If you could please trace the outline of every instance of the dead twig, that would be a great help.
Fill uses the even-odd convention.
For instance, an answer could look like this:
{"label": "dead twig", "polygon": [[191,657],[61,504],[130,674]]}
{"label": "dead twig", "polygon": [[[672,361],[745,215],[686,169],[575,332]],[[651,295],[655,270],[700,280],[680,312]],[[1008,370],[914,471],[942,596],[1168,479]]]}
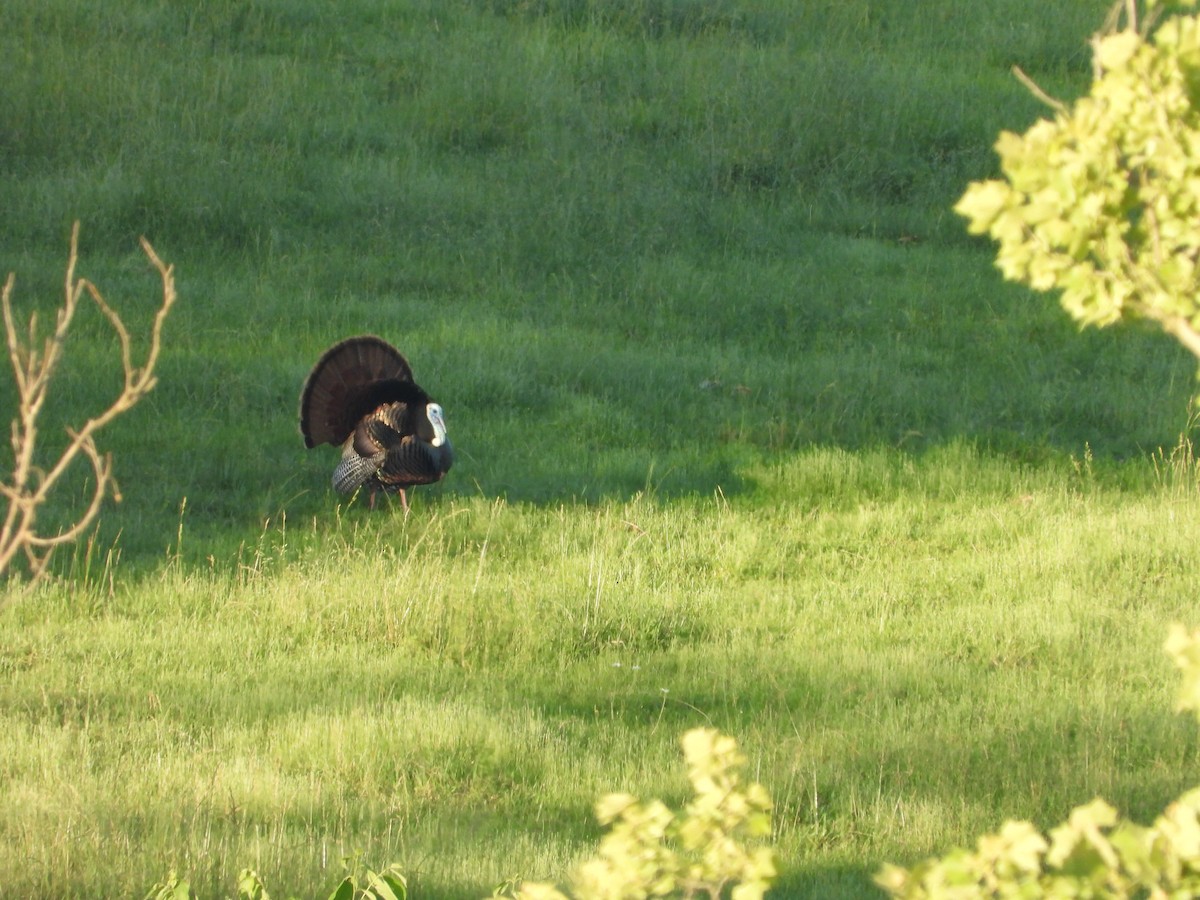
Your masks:
{"label": "dead twig", "polygon": [[[64,303],[57,311],[54,330],[39,346],[36,314],[31,315],[23,338],[13,315],[12,305],[15,277],[10,273],[0,295],[8,355],[16,387],[17,413],[11,424],[12,471],[0,485],[0,495],[8,503],[0,529],[0,574],[4,573],[19,553],[25,556],[33,580],[42,576],[55,549],[77,539],[97,518],[106,495],[121,500],[119,488],[113,476],[111,456],[100,452],[94,439],[97,432],[138,403],[156,385],[155,369],[159,359],[163,324],[176,299],[173,268],[163,263],[144,237],[140,244],[162,281],[162,302],[151,327],[149,349],[142,365],[134,364],[130,334],[120,316],[109,306],[94,283],[75,276],[78,253],[79,222],[73,225],[64,288]],[[120,345],[124,387],[110,405],[77,428],[67,428],[68,443],[57,460],[42,468],[36,461],[39,422],[53,377],[61,363],[67,334],[79,305],[86,293],[115,331]],[[91,467],[93,480],[90,499],[71,524],[51,536],[37,533],[37,514],[75,460],[82,456]]]}

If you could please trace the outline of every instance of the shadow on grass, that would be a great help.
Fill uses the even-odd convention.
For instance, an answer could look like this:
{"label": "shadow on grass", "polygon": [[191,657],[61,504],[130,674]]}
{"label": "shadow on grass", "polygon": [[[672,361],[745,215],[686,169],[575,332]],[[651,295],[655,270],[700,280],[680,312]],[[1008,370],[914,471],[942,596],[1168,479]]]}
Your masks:
{"label": "shadow on grass", "polygon": [[[1088,436],[1118,432],[1130,423],[1119,417],[1104,425],[1105,409],[1097,410],[1093,423],[1072,427],[1052,426],[1031,414],[1029,426],[1019,426],[1020,407],[1001,413],[990,403],[976,404],[971,416],[1008,424],[962,423],[938,430],[916,413],[910,419],[921,428],[903,429],[896,425],[840,430],[835,423],[814,430],[804,423],[804,401],[791,401],[775,409],[769,400],[743,412],[747,420],[737,425],[733,415],[695,429],[688,423],[704,414],[694,408],[658,428],[637,421],[616,436],[587,436],[606,415],[602,409],[573,425],[564,423],[546,441],[480,413],[448,407],[459,460],[441,485],[412,490],[415,516],[454,497],[480,497],[547,506],[623,502],[640,495],[667,503],[676,498],[757,495],[759,501],[811,503],[814,495],[796,495],[779,482],[765,495],[753,471],[786,463],[823,446],[854,454],[881,451],[920,467],[921,460],[953,444],[964,444],[1015,469],[1069,471],[1072,461],[1086,458],[1100,470],[1121,464],[1122,458],[1146,459],[1158,446],[1172,447],[1185,423],[1185,403],[1173,391],[1166,397],[1149,393],[1128,397],[1129,404],[1159,409],[1159,421],[1177,420],[1178,429],[1152,424],[1107,450]],[[111,445],[126,502],[105,509],[96,543],[101,552],[118,546],[124,565],[154,565],[173,552],[182,528],[190,559],[230,560],[272,523],[329,521],[341,514],[392,528],[393,500],[374,513],[332,492],[328,481],[338,453],[331,447],[305,452],[288,417],[275,416],[258,426],[252,444],[246,445],[247,424],[179,426],[180,433],[146,439],[144,422],[135,423]],[[905,418],[906,398],[893,397],[895,421]],[[818,495],[828,495],[830,487],[812,484]],[[619,403],[636,405],[631,395]],[[1178,406],[1178,416],[1164,408]]]}
{"label": "shadow on grass", "polygon": [[[459,459],[442,486],[414,491],[419,505],[445,497],[482,497],[549,506],[626,500],[641,493],[666,501],[679,497],[746,494],[757,487],[747,471],[821,447],[859,453],[884,449],[912,459],[959,442],[1026,468],[1050,465],[1087,453],[1099,464],[1139,458],[1175,441],[1184,427],[1194,361],[1162,335],[1130,331],[1078,332],[1051,299],[1000,285],[976,248],[896,245],[888,241],[813,233],[792,258],[729,253],[716,261],[680,253],[626,258],[621,269],[588,279],[563,277],[498,285],[485,303],[442,287],[431,302],[411,288],[344,289],[334,324],[326,303],[303,284],[269,284],[255,267],[208,286],[228,322],[183,304],[178,325],[187,340],[169,334],[159,386],[143,405],[103,436],[126,500],[103,512],[97,547],[119,547],[123,565],[154,565],[170,553],[181,526],[193,536],[192,559],[231,559],[271,521],[323,519],[338,514],[329,481],[338,453],[331,446],[305,452],[296,427],[297,396],[309,366],[330,342],[354,333],[380,332],[409,354],[419,379],[444,405]],[[292,338],[273,316],[293,315],[309,324]]]}
{"label": "shadow on grass", "polygon": [[[791,900],[828,900],[832,898],[853,898],[859,900],[885,897],[884,893],[873,885],[873,872],[868,869],[848,866],[842,867],[832,866],[806,868],[802,866],[793,866],[785,869],[775,881],[769,892],[770,897]],[[428,900],[479,900],[481,894],[478,886],[451,882],[446,879],[422,877],[419,873],[408,883],[412,897]]]}
{"label": "shadow on grass", "polygon": [[885,896],[882,890],[875,887],[873,882],[874,870],[863,867],[847,866],[821,866],[808,868],[800,861],[784,868],[769,893],[772,898],[793,898],[797,900],[823,900],[831,897],[854,898],[881,898]]}

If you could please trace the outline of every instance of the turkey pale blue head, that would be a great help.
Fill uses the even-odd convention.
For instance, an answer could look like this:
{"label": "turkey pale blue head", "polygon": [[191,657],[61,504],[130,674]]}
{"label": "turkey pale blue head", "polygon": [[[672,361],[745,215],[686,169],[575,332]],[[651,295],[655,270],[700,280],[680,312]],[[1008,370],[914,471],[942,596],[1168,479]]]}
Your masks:
{"label": "turkey pale blue head", "polygon": [[433,447],[441,447],[448,444],[447,428],[445,423],[444,412],[440,404],[431,401],[426,407],[427,416],[434,430],[434,437],[430,442]]}

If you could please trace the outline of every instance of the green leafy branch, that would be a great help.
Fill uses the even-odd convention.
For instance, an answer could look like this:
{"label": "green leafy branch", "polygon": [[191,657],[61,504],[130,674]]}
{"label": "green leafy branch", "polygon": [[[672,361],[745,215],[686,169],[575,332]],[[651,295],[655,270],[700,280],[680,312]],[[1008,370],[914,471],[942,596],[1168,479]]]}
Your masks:
{"label": "green leafy branch", "polygon": [[[195,900],[196,896],[189,881],[180,877],[173,868],[164,880],[153,885],[143,900]],[[239,873],[237,881],[237,900],[271,900],[270,894],[256,871],[246,868]]]}
{"label": "green leafy branch", "polygon": [[[770,834],[770,799],[765,789],[758,783],[743,785],[738,771],[746,762],[734,739],[710,728],[688,730],[681,740],[694,795],[681,814],[674,813],[659,800],[643,803],[627,793],[610,794],[599,801],[595,812],[601,824],[611,826],[595,857],[581,865],[571,885],[577,900],[637,900],[650,897],[720,897],[730,885],[732,900],[760,900],[776,874],[774,850],[745,843]],[[523,883],[512,895],[520,900],[567,900],[567,896],[549,883]]]}
{"label": "green leafy branch", "polygon": [[362,860],[362,853],[343,858],[343,866],[347,872],[346,876],[329,896],[327,900],[407,900],[407,881],[400,868],[396,863],[378,872],[364,866]]}
{"label": "green leafy branch", "polygon": [[[396,863],[378,872],[364,866],[361,852],[343,858],[342,864],[346,874],[329,896],[327,900],[407,900],[407,880]],[[143,900],[196,900],[197,896],[188,880],[179,877],[175,870],[171,870],[163,881],[154,884]],[[238,874],[236,900],[272,900],[265,885],[256,871],[246,868]]]}
{"label": "green leafy branch", "polygon": [[1070,107],[1053,100],[1055,117],[1038,121],[1022,135],[1003,131],[996,144],[1004,178],[972,183],[954,209],[968,219],[971,233],[988,234],[999,243],[996,262],[1005,277],[1043,291],[1060,290],[1063,307],[1083,325],[1105,326],[1129,318],[1155,323],[1200,357],[1200,17],[1169,16],[1150,31],[1162,9],[1151,2],[1139,28],[1136,4],[1128,0],[1114,9],[1108,27],[1092,39],[1095,75],[1089,94]]}
{"label": "green leafy branch", "polygon": [[[747,763],[735,740],[712,729],[694,729],[684,734],[682,744],[694,797],[678,815],[657,800],[643,804],[629,794],[610,794],[597,803],[597,818],[610,828],[595,857],[582,865],[571,886],[577,900],[641,900],[652,897],[721,898],[728,888],[732,900],[760,900],[777,874],[773,849],[751,844],[770,833],[770,798],[760,783],[743,784],[738,771]],[[407,881],[396,864],[377,872],[363,866],[361,853],[342,859],[347,874],[327,900],[407,900]],[[525,900],[567,900],[567,896],[551,883],[521,882],[515,879],[499,887],[493,895]],[[152,888],[144,900],[196,900],[189,883],[172,871],[165,880]],[[237,900],[271,900],[263,883],[254,871],[247,869],[239,874]]]}
{"label": "green leafy branch", "polygon": [[[1200,787],[1178,797],[1148,828],[1119,818],[1117,811],[1100,798],[1075,809],[1066,822],[1043,836],[1029,821],[1009,821],[997,833],[980,837],[974,850],[961,849],[906,869],[892,865],[885,866],[875,880],[893,897],[908,900],[974,900],[978,898],[1111,898],[1115,900],[1189,898],[1200,896]],[[1183,675],[1178,708],[1200,715],[1200,629],[1188,633],[1182,626],[1173,626],[1165,647]]]}

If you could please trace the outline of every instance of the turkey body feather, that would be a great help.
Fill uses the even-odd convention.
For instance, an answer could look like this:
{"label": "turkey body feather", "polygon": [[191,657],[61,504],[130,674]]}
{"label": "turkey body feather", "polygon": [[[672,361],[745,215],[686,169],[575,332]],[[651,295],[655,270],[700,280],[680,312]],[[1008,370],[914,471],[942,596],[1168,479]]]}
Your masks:
{"label": "turkey body feather", "polygon": [[379,337],[364,336],[346,339],[327,350],[312,369],[303,386],[300,405],[300,430],[308,449],[326,443],[342,447],[342,456],[333,474],[333,487],[340,493],[349,493],[368,486],[373,508],[376,491],[398,492],[407,511],[406,486],[433,483],[442,479],[453,463],[453,450],[446,432],[443,408],[414,382],[410,365],[400,352]]}

